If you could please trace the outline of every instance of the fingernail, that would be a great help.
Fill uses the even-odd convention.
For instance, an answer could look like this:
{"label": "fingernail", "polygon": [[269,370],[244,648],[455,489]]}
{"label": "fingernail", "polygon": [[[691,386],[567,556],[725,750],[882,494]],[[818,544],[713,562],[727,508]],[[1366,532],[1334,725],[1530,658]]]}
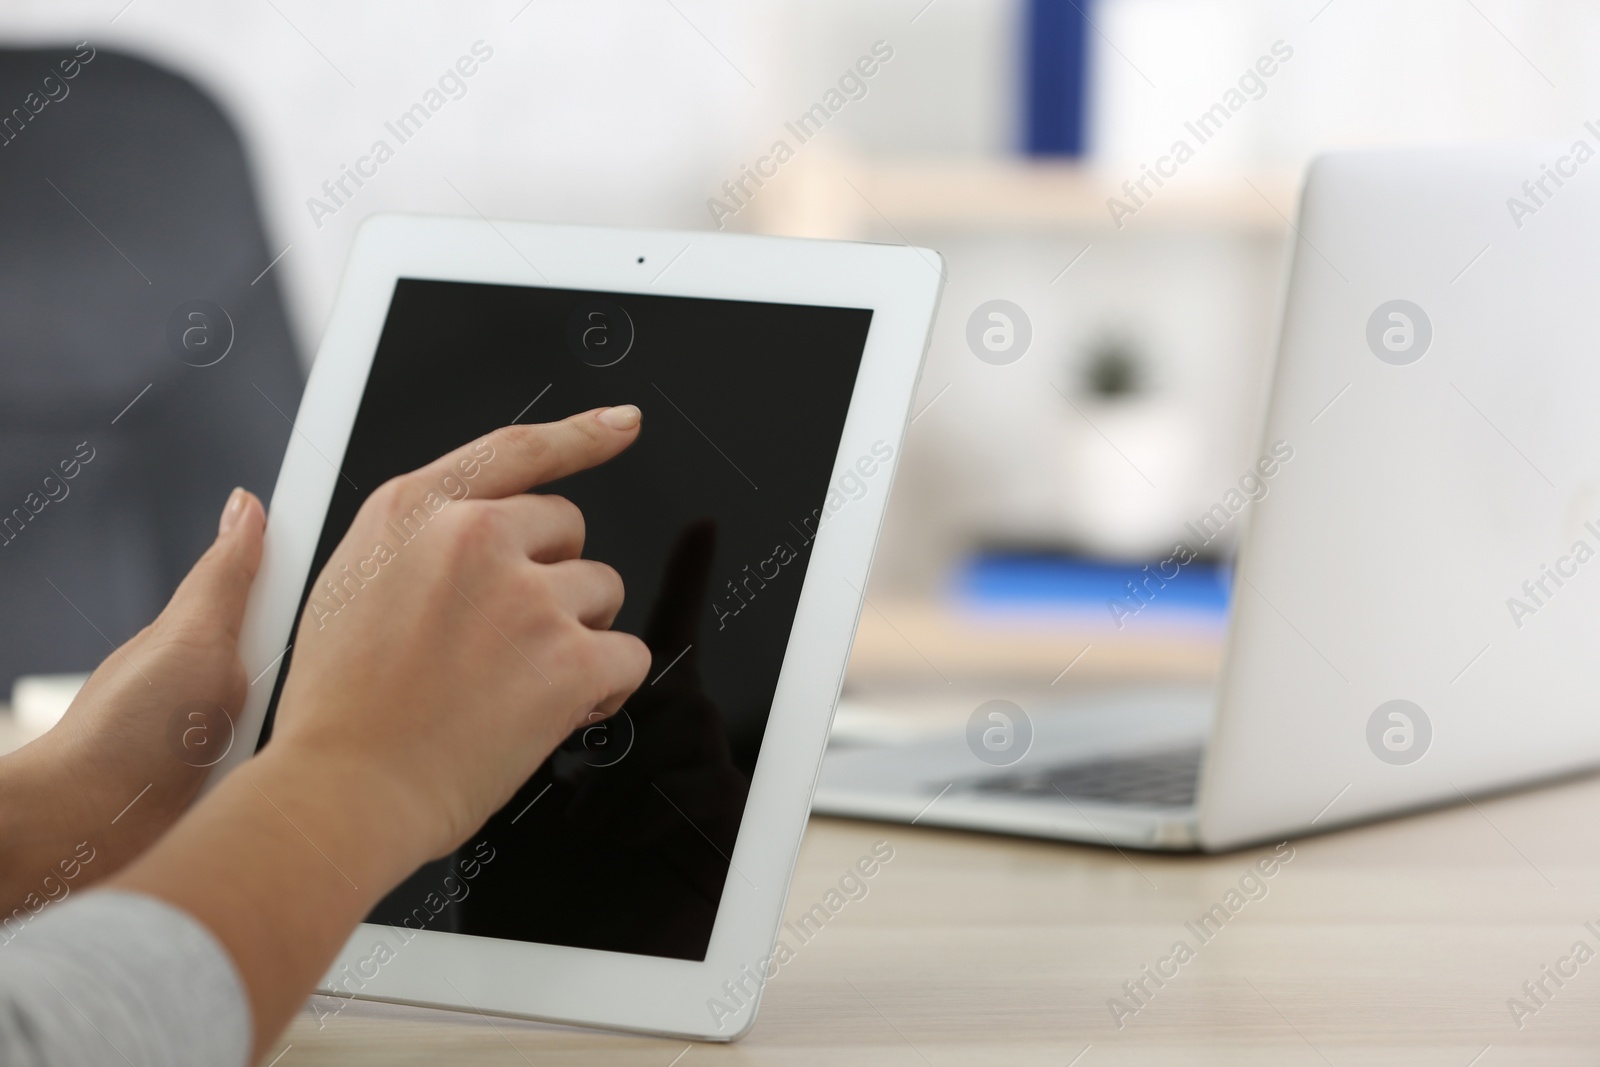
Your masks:
{"label": "fingernail", "polygon": [[246,502],[246,494],[244,489],[236,487],[231,493],[222,512],[219,522],[218,537],[227,534],[238,522],[243,513]]}
{"label": "fingernail", "polygon": [[604,409],[597,413],[598,420],[603,424],[615,430],[628,430],[637,426],[641,420],[641,411],[637,406],[629,404],[617,406]]}

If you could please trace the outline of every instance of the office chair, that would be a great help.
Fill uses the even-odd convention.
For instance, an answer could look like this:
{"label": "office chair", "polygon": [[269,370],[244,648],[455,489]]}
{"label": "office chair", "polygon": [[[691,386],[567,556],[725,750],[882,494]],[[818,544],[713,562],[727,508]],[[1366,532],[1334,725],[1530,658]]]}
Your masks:
{"label": "office chair", "polygon": [[0,701],[20,674],[88,671],[153,618],[214,536],[221,506],[235,484],[267,496],[281,461],[303,384],[277,282],[279,267],[262,273],[280,251],[266,242],[241,138],[213,101],[188,79],[133,56],[65,44],[33,49],[0,49]]}

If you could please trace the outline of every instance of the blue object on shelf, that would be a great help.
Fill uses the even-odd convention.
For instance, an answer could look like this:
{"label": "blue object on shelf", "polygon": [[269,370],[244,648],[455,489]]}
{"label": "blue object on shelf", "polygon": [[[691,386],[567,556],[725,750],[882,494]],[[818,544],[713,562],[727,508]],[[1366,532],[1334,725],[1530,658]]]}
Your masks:
{"label": "blue object on shelf", "polygon": [[[1107,602],[1117,602],[1131,613],[1177,611],[1225,616],[1230,597],[1231,567],[1197,560],[1179,568],[1175,576],[1162,578],[1158,561],[1147,566],[1097,561],[1065,556],[1023,555],[981,555],[971,560],[957,575],[956,592],[961,602],[980,608],[1093,609],[1114,616]],[[1138,601],[1128,583],[1140,588]],[[1176,564],[1171,562],[1166,569],[1169,575]]]}
{"label": "blue object on shelf", "polygon": [[1087,85],[1087,31],[1089,27],[1088,0],[1026,0],[1026,39],[1024,149],[1033,156],[1079,156],[1084,152]]}

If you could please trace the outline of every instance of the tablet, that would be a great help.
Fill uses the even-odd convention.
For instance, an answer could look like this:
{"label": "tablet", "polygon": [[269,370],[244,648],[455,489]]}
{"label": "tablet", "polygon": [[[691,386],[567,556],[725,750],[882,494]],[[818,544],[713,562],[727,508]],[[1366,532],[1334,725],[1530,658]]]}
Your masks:
{"label": "tablet", "polygon": [[293,658],[292,635],[315,578],[368,494],[385,481],[506,423],[551,421],[597,406],[635,402],[645,411],[641,440],[613,462],[539,489],[572,498],[587,518],[586,556],[612,564],[624,578],[628,599],[614,626],[643,637],[653,653],[648,680],[615,717],[577,730],[459,852],[416,871],[360,925],[320,987],[329,993],[717,1040],[735,1039],[752,1024],[763,986],[783,963],[777,932],[941,287],[943,262],[927,249],[731,235],[602,229],[385,215],[362,225],[301,405],[276,489],[240,646],[252,685],[223,774],[269,739],[274,705]]}

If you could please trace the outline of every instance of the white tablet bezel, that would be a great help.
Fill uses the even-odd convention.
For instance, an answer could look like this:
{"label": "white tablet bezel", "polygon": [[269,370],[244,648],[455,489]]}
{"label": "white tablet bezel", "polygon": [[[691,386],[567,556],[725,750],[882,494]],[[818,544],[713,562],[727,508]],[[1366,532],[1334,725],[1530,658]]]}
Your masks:
{"label": "white tablet bezel", "polygon": [[[724,982],[750,988],[772,952],[895,469],[942,285],[944,265],[936,253],[918,248],[708,233],[589,228],[451,218],[380,215],[367,219],[359,232],[303,398],[272,500],[263,559],[242,629],[240,650],[252,684],[231,751],[215,772],[222,774],[253,753],[348,440],[397,279],[410,278],[862,308],[873,314],[830,485],[881,441],[893,447],[893,459],[865,480],[868,491],[827,518],[813,548],[732,862],[705,962],[692,962],[422,930],[405,942],[394,927],[361,924],[336,960],[322,988],[366,997],[714,1040],[738,1038],[754,1020],[760,987],[731,1015],[713,1010],[712,1000],[734,1007]],[[641,397],[647,432],[650,420],[677,416]]]}

